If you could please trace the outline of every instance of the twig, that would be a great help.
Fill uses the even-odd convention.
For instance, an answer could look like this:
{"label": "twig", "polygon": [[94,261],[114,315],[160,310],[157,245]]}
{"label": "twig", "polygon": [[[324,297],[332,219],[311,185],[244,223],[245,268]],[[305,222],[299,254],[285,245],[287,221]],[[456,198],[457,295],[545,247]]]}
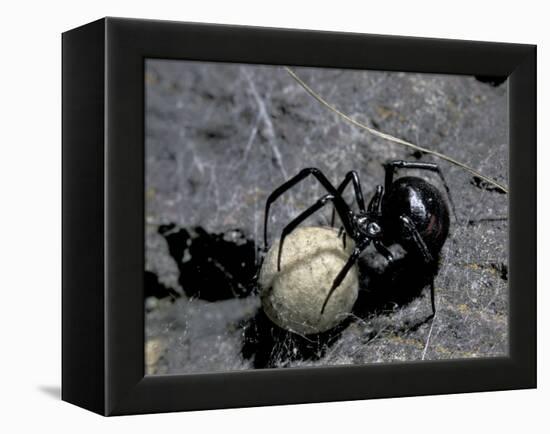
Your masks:
{"label": "twig", "polygon": [[435,323],[436,317],[434,316],[432,320],[432,323],[429,332],[426,342],[425,346],[422,353],[421,359],[424,360],[426,355],[433,329]]}
{"label": "twig", "polygon": [[441,153],[427,149],[391,135],[374,129],[350,117],[325,100],[305,83],[293,70],[285,66],[286,70],[297,83],[308,93],[320,103],[347,121],[356,126],[376,136],[390,141],[445,160],[469,172],[483,180],[493,185],[504,193],[508,193],[508,188],[494,180],[480,173],[474,169],[461,162],[456,160]]}

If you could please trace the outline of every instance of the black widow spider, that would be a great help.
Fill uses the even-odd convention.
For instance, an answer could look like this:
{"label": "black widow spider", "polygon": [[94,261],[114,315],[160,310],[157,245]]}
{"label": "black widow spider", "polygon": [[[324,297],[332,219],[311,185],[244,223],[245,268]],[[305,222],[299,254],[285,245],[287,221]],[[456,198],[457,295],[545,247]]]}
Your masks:
{"label": "black widow spider", "polygon": [[[421,178],[409,176],[394,180],[396,169],[419,169],[435,172],[440,178],[444,186],[455,217],[457,217],[448,186],[438,166],[432,163],[402,161],[402,159],[385,163],[385,186],[377,185],[375,193],[366,208],[357,171],[349,171],[340,185],[336,188],[318,168],[306,168],[274,190],[266,200],[264,227],[264,247],[267,252],[267,227],[270,207],[277,198],[308,176],[313,175],[328,192],[313,205],[301,213],[283,229],[280,240],[278,254],[278,272],[281,268],[281,258],[284,240],[304,220],[328,203],[334,203],[331,225],[334,226],[334,213],[338,212],[342,225],[344,247],[346,235],[353,239],[355,246],[353,251],[343,268],[337,275],[326,297],[321,310],[322,315],[331,296],[364,250],[372,243],[378,252],[384,256],[390,264],[394,259],[387,246],[396,243],[400,244],[408,253],[418,255],[426,265],[436,265],[441,250],[449,233],[449,210],[441,192],[433,185]],[[341,195],[350,182],[353,186],[355,198],[359,209],[358,213],[353,212]],[[433,276],[430,285],[432,316],[436,315]]]}

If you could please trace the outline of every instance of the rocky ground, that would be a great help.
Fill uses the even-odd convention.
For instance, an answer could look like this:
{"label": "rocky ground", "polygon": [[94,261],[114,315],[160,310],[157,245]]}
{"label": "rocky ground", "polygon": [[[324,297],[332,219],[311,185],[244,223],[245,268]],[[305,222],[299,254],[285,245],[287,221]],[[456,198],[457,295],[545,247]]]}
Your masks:
{"label": "rocky ground", "polygon": [[[307,94],[282,67],[147,60],[146,68],[146,364],[149,375],[222,371],[255,368],[324,365],[502,356],[508,352],[507,291],[508,225],[507,195],[493,189],[460,168],[371,135],[347,123]],[[320,335],[300,337],[274,327],[263,314],[254,281],[263,229],[263,210],[268,193],[304,167],[317,166],[336,184],[348,170],[357,169],[367,198],[384,179],[382,163],[390,159],[438,162],[449,184],[459,220],[451,219],[451,234],[441,253],[439,270],[435,278],[437,314],[432,320],[426,276],[404,259],[402,272],[408,274],[396,284],[370,249],[361,261],[362,281],[357,306],[339,328]],[[508,150],[506,85],[481,81],[473,77],[326,69],[294,68],[306,83],[344,112],[374,128],[456,158],[500,182],[507,185]],[[269,228],[272,238],[279,234],[283,226],[325,192],[317,183],[308,179],[283,197],[275,206]],[[308,220],[309,225],[327,225],[330,213],[327,209]],[[422,172],[422,176],[440,187],[440,180]]]}

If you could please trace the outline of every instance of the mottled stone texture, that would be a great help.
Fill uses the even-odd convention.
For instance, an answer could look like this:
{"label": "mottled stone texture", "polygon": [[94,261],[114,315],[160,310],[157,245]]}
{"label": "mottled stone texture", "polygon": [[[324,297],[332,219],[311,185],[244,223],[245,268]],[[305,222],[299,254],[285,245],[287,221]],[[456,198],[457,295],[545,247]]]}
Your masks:
{"label": "mottled stone texture", "polygon": [[[223,371],[268,366],[302,366],[503,356],[508,352],[508,324],[507,269],[508,247],[507,196],[486,187],[460,168],[370,135],[344,121],[308,95],[282,67],[152,60],[146,62],[146,270],[158,276],[158,284],[174,296],[146,301],[147,372],[152,374]],[[263,235],[263,213],[266,197],[273,189],[304,167],[317,166],[335,183],[349,170],[358,170],[367,199],[385,178],[381,162],[395,158],[439,163],[451,188],[459,220],[451,219],[451,234],[442,252],[440,270],[435,279],[437,312],[434,320],[426,320],[430,312],[429,291],[411,288],[411,297],[355,311],[349,321],[331,335],[316,337],[316,345],[302,342],[271,327],[262,316],[258,294],[253,290],[215,301],[188,296],[182,264],[193,260],[187,248],[195,238],[187,236],[186,246],[168,248],[166,227],[204,234],[231,234],[236,229],[260,248]],[[302,68],[294,69],[310,86],[345,113],[377,129],[456,158],[507,185],[508,151],[506,82],[496,87],[465,76]],[[270,230],[271,242],[291,219],[325,192],[315,180],[306,180],[278,201],[273,208]],[[361,283],[360,297],[367,306],[375,285],[382,295],[385,282],[367,277]],[[308,219],[307,225],[327,225],[331,213],[328,209]],[[205,260],[235,281],[235,288],[247,287],[218,261]],[[439,186],[440,181],[424,172],[421,176]],[[366,252],[374,264],[380,261],[372,251]]]}

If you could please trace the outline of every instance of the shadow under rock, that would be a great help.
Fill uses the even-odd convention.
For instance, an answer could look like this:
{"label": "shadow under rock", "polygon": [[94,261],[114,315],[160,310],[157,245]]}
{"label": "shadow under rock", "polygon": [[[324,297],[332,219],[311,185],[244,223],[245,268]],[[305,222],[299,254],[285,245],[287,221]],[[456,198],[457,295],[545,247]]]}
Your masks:
{"label": "shadow under rock", "polygon": [[353,313],[362,318],[388,311],[404,306],[421,296],[423,290],[430,285],[437,273],[439,268],[438,263],[427,265],[421,260],[410,255],[406,255],[381,269],[372,268],[365,260],[359,263],[361,282],[358,297],[353,309]]}
{"label": "shadow under rock", "polygon": [[243,329],[243,339],[242,354],[245,359],[252,359],[253,366],[257,369],[289,366],[291,362],[299,360],[318,360],[325,354],[327,349],[338,340],[339,335],[350,323],[349,319],[329,331],[304,337],[281,328],[274,324],[261,309],[255,316],[241,325]]}

